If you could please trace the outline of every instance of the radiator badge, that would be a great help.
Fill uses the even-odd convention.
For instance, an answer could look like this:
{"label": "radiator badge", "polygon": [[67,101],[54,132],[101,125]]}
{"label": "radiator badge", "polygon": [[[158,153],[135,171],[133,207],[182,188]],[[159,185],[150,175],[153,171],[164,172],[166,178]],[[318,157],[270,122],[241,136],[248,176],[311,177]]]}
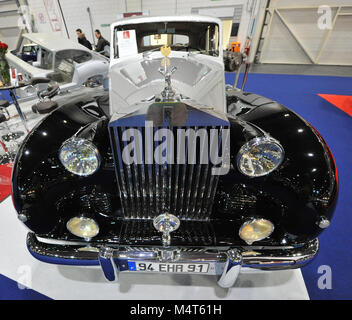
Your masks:
{"label": "radiator badge", "polygon": [[178,229],[180,225],[180,220],[175,216],[171,214],[167,213],[160,215],[153,220],[153,224],[156,230],[163,233],[162,236],[162,240],[163,246],[170,246],[171,242],[171,238],[170,233]]}

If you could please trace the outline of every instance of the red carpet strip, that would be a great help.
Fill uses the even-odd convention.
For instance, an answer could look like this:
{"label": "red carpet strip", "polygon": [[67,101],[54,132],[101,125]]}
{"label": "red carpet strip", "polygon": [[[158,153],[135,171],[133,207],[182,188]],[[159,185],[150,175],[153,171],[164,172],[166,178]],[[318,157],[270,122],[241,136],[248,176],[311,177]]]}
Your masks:
{"label": "red carpet strip", "polygon": [[1,202],[8,197],[11,193],[11,178],[12,168],[12,164],[3,164],[5,165],[0,165],[0,202]]}
{"label": "red carpet strip", "polygon": [[343,95],[323,94],[319,94],[320,97],[326,100],[346,113],[351,116],[352,116],[352,96],[347,95]]}

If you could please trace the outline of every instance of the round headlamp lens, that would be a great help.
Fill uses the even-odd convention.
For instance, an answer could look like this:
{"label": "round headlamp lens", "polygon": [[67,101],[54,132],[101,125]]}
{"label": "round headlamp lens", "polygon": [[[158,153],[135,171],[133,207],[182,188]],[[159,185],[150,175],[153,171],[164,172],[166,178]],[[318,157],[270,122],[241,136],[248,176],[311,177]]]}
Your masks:
{"label": "round headlamp lens", "polygon": [[245,175],[252,177],[260,177],[269,174],[280,166],[284,158],[284,150],[280,143],[274,139],[269,137],[260,137],[252,140],[245,144],[240,150],[238,154],[237,160],[238,170]]}
{"label": "round headlamp lens", "polygon": [[71,219],[70,219],[67,224],[67,229],[74,235],[82,238],[89,239],[95,237],[99,232],[99,227],[95,220],[89,218],[83,217],[75,217]]}
{"label": "round headlamp lens", "polygon": [[241,228],[239,235],[241,239],[245,241],[246,241],[250,246],[253,242],[262,240],[270,236],[274,230],[274,226],[269,220],[263,219],[257,219],[244,223]]}
{"label": "round headlamp lens", "polygon": [[81,176],[88,176],[93,174],[99,169],[100,163],[100,155],[98,150],[94,144],[88,140],[74,137],[75,138],[71,138],[65,142],[60,149],[59,153],[59,157],[61,162],[68,171],[74,174]]}

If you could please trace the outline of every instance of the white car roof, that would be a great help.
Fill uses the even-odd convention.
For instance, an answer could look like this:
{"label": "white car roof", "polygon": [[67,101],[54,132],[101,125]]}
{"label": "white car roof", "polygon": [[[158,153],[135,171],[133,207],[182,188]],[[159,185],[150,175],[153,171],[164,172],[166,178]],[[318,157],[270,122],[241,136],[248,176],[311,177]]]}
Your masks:
{"label": "white car roof", "polygon": [[56,52],[64,50],[71,50],[73,49],[86,51],[91,53],[91,51],[82,45],[75,41],[70,40],[61,36],[50,33],[28,33],[23,35],[23,37],[51,51]]}
{"label": "white car roof", "polygon": [[208,16],[194,15],[182,15],[180,16],[158,16],[138,17],[124,18],[111,25],[112,31],[116,26],[120,25],[131,24],[145,23],[158,22],[180,21],[199,22],[205,22],[221,24],[221,20],[217,18]]}

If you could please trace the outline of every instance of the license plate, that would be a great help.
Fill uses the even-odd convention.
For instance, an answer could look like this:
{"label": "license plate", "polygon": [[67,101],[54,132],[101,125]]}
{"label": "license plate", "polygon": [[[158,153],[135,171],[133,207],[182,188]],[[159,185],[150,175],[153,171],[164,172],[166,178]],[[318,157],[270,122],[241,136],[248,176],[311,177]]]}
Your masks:
{"label": "license plate", "polygon": [[209,264],[189,263],[157,263],[145,262],[129,261],[128,264],[129,271],[149,272],[168,273],[209,273]]}

